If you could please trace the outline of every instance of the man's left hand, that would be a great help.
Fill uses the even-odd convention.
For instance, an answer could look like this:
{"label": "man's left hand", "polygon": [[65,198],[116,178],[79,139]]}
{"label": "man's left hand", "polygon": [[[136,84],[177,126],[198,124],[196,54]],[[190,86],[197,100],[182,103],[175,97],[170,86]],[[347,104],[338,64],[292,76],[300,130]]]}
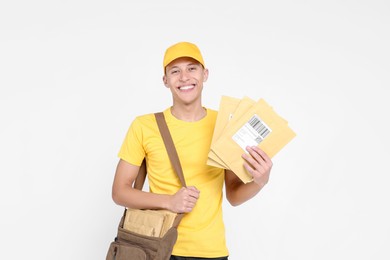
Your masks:
{"label": "man's left hand", "polygon": [[243,154],[242,157],[245,161],[244,166],[247,171],[253,176],[254,182],[258,184],[261,187],[265,186],[268,182],[270,174],[273,164],[271,160],[266,153],[256,146],[249,146],[245,148],[249,154]]}

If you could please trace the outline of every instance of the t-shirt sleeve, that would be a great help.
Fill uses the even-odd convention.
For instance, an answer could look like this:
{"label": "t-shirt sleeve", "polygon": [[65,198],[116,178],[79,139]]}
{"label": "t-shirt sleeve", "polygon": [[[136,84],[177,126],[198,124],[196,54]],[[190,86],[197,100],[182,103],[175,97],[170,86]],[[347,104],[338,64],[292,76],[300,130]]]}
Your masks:
{"label": "t-shirt sleeve", "polygon": [[145,156],[145,150],[143,144],[143,136],[142,125],[139,119],[136,118],[132,123],[129,128],[126,135],[119,152],[118,155],[119,158],[131,164],[135,165],[140,166]]}

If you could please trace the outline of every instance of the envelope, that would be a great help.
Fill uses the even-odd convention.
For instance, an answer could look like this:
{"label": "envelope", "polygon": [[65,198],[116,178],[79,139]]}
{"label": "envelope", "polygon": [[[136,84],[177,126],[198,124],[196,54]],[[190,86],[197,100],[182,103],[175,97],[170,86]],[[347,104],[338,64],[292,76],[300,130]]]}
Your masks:
{"label": "envelope", "polygon": [[[226,96],[222,96],[221,99],[217,118],[212,139],[211,146],[214,144],[233,115],[241,100],[236,98]],[[216,167],[228,169],[228,168],[211,149],[208,156],[207,164]]]}
{"label": "envelope", "polygon": [[159,237],[163,226],[164,220],[164,215],[157,212],[158,211],[147,210],[127,209],[123,227],[128,230],[134,232],[144,235],[156,237]]}
{"label": "envelope", "polygon": [[[236,116],[237,108],[233,117],[226,126],[215,142],[211,146],[211,155],[215,155],[245,183],[251,182],[253,178],[245,169],[243,165],[244,161],[241,156],[246,150],[246,146],[251,146],[255,145],[259,147],[271,158],[276,154],[289,142],[296,136],[293,130],[288,126],[288,122],[277,114],[273,109],[264,99],[261,99],[247,109],[242,109],[246,111]],[[216,158],[212,157],[213,161]]]}
{"label": "envelope", "polygon": [[177,213],[172,212],[168,210],[158,210],[160,213],[164,214],[164,222],[161,230],[160,237],[163,237],[171,227],[172,227],[177,216]]}
{"label": "envelope", "polygon": [[[218,114],[211,144],[211,147],[215,144],[223,132],[229,125],[231,120],[238,118],[249,109],[256,102],[248,97],[244,97],[243,99],[239,99],[226,96],[222,96],[221,100]],[[213,166],[222,168],[229,169],[229,168],[219,157],[211,148],[208,156],[207,164]]]}

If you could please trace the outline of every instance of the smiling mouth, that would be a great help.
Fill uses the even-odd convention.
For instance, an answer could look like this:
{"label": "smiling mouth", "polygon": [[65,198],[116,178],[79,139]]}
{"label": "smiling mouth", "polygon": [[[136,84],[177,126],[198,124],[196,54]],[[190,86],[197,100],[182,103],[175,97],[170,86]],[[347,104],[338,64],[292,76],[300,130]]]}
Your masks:
{"label": "smiling mouth", "polygon": [[183,86],[179,87],[179,90],[190,90],[194,88],[196,86],[192,85],[185,85],[187,86]]}

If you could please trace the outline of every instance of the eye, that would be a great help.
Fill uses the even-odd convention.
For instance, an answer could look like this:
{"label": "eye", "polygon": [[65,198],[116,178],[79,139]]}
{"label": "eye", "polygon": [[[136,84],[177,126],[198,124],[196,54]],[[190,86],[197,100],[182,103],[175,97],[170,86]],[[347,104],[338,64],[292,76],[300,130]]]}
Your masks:
{"label": "eye", "polygon": [[178,73],[180,71],[176,69],[174,69],[170,71],[170,74],[174,74],[173,75]]}
{"label": "eye", "polygon": [[197,69],[197,67],[195,66],[191,66],[191,68],[190,66],[188,70],[191,71],[196,71]]}

